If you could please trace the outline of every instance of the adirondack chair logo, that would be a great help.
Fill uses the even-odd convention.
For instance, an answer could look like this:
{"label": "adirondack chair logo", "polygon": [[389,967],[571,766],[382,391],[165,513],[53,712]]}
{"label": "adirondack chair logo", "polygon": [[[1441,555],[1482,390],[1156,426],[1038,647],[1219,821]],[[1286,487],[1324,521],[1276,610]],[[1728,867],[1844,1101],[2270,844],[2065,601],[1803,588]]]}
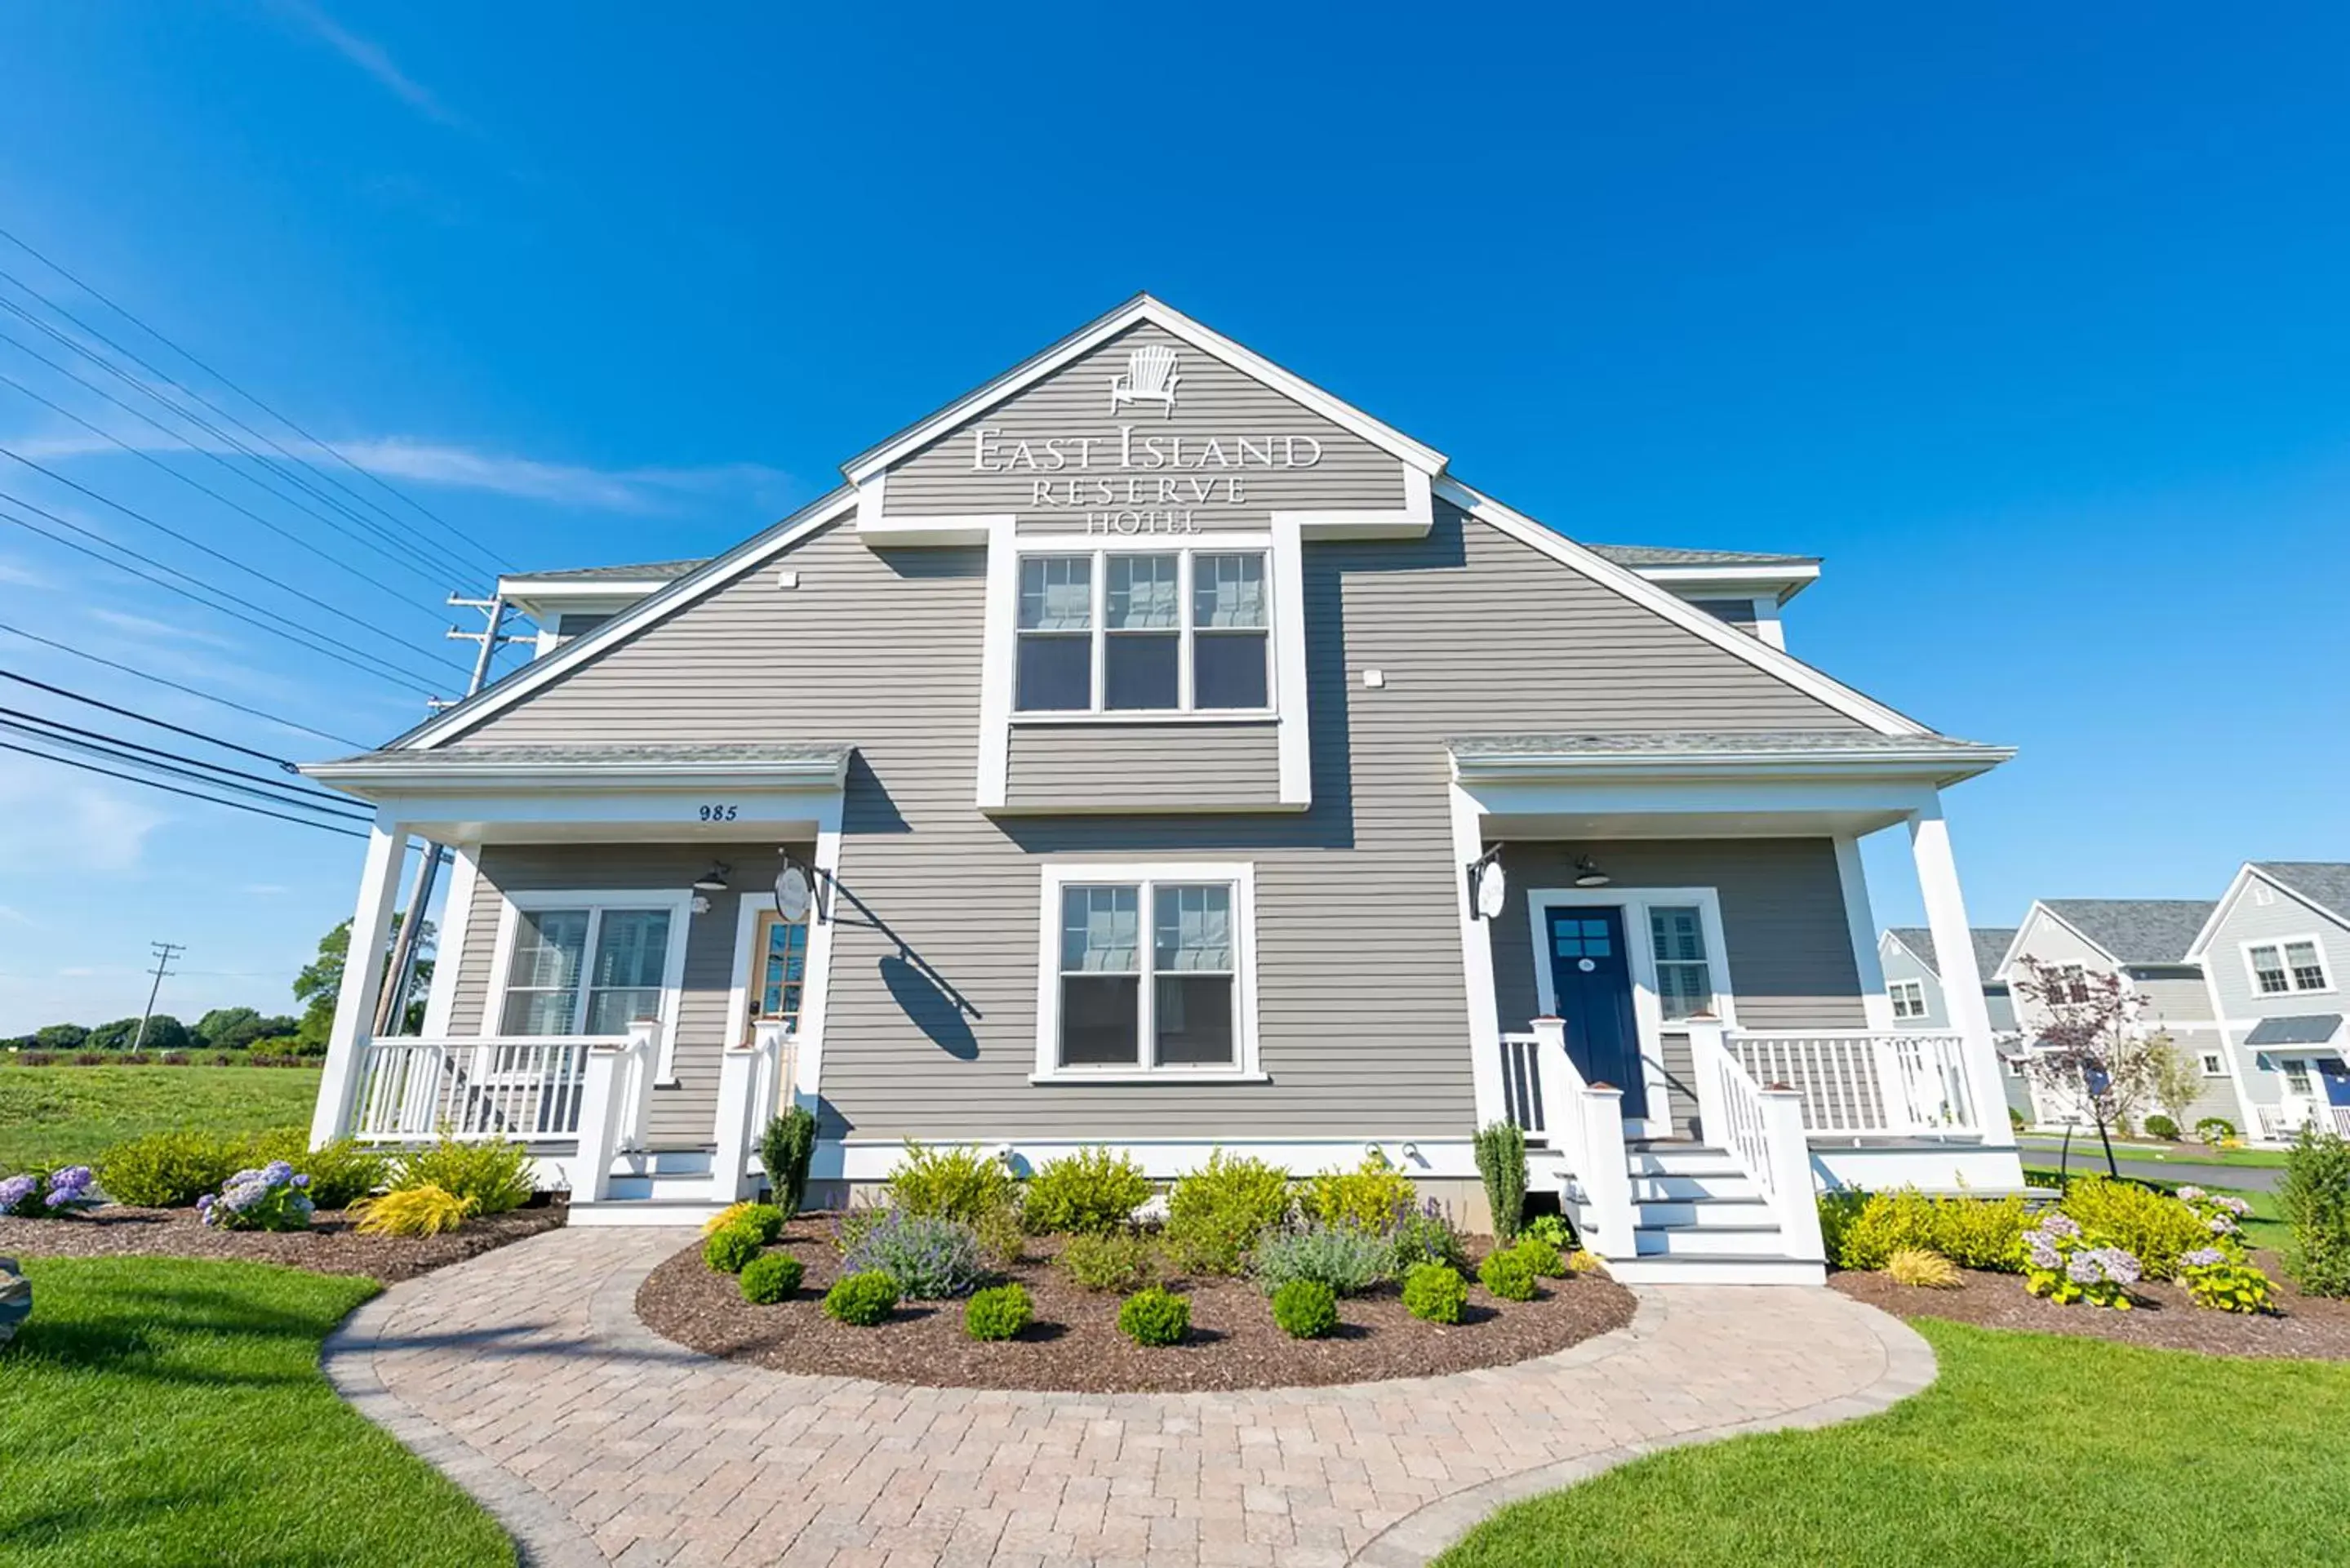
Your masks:
{"label": "adirondack chair logo", "polygon": [[1178,356],[1175,350],[1163,345],[1144,345],[1129,353],[1127,371],[1110,378],[1110,411],[1115,416],[1123,404],[1149,401],[1160,404],[1164,417],[1171,419],[1180,378],[1177,369]]}

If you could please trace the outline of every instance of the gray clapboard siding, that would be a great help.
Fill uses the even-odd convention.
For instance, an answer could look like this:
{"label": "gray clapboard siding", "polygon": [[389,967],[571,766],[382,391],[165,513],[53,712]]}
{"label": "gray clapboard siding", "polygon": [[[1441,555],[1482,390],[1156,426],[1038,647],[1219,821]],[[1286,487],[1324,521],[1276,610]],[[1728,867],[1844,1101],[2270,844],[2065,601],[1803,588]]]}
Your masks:
{"label": "gray clapboard siding", "polygon": [[[718,1070],[732,990],[737,981],[735,941],[741,899],[763,898],[780,867],[777,846],[695,843],[691,845],[565,845],[484,846],[452,1004],[450,1033],[458,1038],[479,1033],[491,985],[496,936],[506,892],[600,889],[685,890],[714,860],[728,864],[733,890],[711,897],[709,912],[690,917],[674,1058],[675,1085],[655,1090],[648,1120],[649,1139],[655,1147],[699,1147],[713,1139]],[[795,849],[805,861],[812,846]]]}
{"label": "gray clapboard siding", "polygon": [[[2205,963],[2220,1002],[2221,1016],[2239,1024],[2228,1032],[2248,1096],[2257,1105],[2281,1104],[2285,1091],[2282,1074],[2274,1064],[2288,1059],[2305,1059],[2312,1054],[2286,1048],[2264,1051],[2240,1044],[2250,1032],[2241,1021],[2345,1011],[2344,965],[2350,962],[2350,929],[2296,894],[2254,880],[2223,914],[2207,950]],[[2262,994],[2253,981],[2242,945],[2247,941],[2275,941],[2314,935],[2319,940],[2334,991]],[[2241,1121],[2241,1109],[2209,1112]],[[2256,895],[2265,888],[2272,901],[2261,905]]]}
{"label": "gray clapboard siding", "polygon": [[[1402,465],[1397,458],[1148,323],[1113,338],[1053,377],[942,437],[889,470],[883,509],[888,515],[1016,514],[1026,531],[1084,530],[1087,509],[1189,507],[1200,530],[1264,527],[1273,509],[1400,507],[1403,498]],[[1119,469],[1116,458],[1120,425],[1131,425],[1138,462],[1143,440],[1181,437],[1187,452],[1215,438],[1232,453],[1238,437],[1309,436],[1322,443],[1321,460],[1311,468]],[[1124,371],[1131,350],[1147,342],[1172,347],[1180,356],[1180,382],[1175,416],[1167,420],[1155,405],[1128,405],[1112,416],[1107,390],[1112,377]],[[1038,462],[1066,463],[1056,470],[984,473],[973,468],[975,431],[982,427],[1003,432],[1005,448],[1026,437]],[[1071,479],[1110,481],[1114,499],[1088,506],[1039,508],[1033,504],[1033,480],[1053,481],[1057,488]],[[1242,503],[1193,499],[1188,481],[1222,478],[1238,474],[1243,490]],[[1056,460],[1045,453],[1045,441],[1095,437],[1088,468],[1078,469],[1070,447]],[[1159,499],[1161,479],[1174,481],[1176,500]],[[1135,502],[1127,500],[1128,477],[1139,486]]]}
{"label": "gray clapboard siding", "polygon": [[1016,811],[1055,806],[1073,810],[1189,811],[1212,806],[1277,808],[1279,804],[1278,730],[1272,722],[1190,722],[1163,723],[1015,723],[1011,735],[1006,801]]}
{"label": "gray clapboard siding", "polygon": [[[1315,805],[1301,815],[986,818],[974,808],[984,563],[976,550],[872,552],[839,527],[816,534],[791,553],[801,587],[780,593],[763,571],[641,632],[471,732],[462,744],[548,742],[603,735],[691,740],[837,740],[853,742],[840,877],[889,931],[844,922],[837,934],[823,1075],[827,1132],[875,1138],[1205,1136],[1457,1136],[1474,1119],[1448,807],[1445,735],[1508,730],[1850,727],[1851,720],[1506,536],[1440,505],[1435,528],[1421,541],[1308,545],[1305,571]],[[1256,867],[1262,1055],[1270,1084],[1034,1086],[1041,855],[1073,857],[1249,859]],[[1371,663],[1389,671],[1385,691],[1361,691],[1349,673]],[[1779,984],[1810,994],[1808,971]]]}

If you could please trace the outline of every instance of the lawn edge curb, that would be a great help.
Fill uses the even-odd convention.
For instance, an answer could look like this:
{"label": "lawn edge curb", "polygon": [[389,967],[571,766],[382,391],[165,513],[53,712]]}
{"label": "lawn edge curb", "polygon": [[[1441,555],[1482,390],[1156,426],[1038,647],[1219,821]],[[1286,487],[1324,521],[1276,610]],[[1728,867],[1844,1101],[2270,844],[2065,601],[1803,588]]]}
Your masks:
{"label": "lawn edge curb", "polygon": [[[1658,1451],[1769,1431],[1821,1428],[1875,1415],[1926,1389],[1939,1374],[1931,1346],[1904,1322],[1868,1304],[1841,1297],[1856,1309],[1856,1323],[1875,1337],[1886,1362],[1882,1372],[1864,1387],[1766,1417],[1708,1427],[1527,1468],[1433,1501],[1396,1521],[1357,1552],[1351,1561],[1367,1568],[1421,1568],[1491,1515],[1507,1505],[1586,1480],[1621,1465]],[[1568,1355],[1619,1336],[1643,1336],[1659,1329],[1669,1315],[1671,1287],[1634,1286],[1641,1306],[1633,1324],[1562,1354]]]}
{"label": "lawn edge curb", "polygon": [[407,1297],[432,1278],[429,1273],[388,1288],[359,1307],[329,1334],[320,1348],[320,1369],[338,1396],[359,1414],[470,1495],[495,1519],[512,1539],[523,1568],[605,1568],[610,1560],[553,1499],[464,1440],[410,1407],[388,1387],[376,1369],[375,1354]]}

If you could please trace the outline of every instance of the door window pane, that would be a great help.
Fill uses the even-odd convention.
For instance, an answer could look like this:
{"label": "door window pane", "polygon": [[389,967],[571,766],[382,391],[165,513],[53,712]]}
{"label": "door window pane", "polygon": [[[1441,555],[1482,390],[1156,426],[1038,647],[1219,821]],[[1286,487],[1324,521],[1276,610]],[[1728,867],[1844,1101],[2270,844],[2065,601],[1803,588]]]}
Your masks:
{"label": "door window pane", "polygon": [[632,1019],[659,1017],[671,919],[670,911],[607,909],[600,913],[582,1033],[592,1035],[623,1035]]}
{"label": "door window pane", "polygon": [[1713,998],[1702,927],[1698,909],[1691,907],[1657,907],[1650,910],[1651,933],[1661,1015],[1665,1020],[1679,1020],[1712,1011]]}
{"label": "door window pane", "polygon": [[520,1035],[556,1035],[571,1033],[590,914],[587,909],[520,911],[518,915],[500,1026],[501,1033]]}
{"label": "door window pane", "polygon": [[1126,887],[1066,887],[1062,893],[1060,1060],[1064,1065],[1139,1065],[1140,1004],[1139,888]]}
{"label": "door window pane", "polygon": [[795,1025],[799,1014],[804,986],[808,925],[804,921],[788,924],[771,915],[764,917],[764,940],[759,952],[753,1014],[755,1018],[778,1019]]}
{"label": "door window pane", "polygon": [[1607,920],[1596,918],[1556,917],[1551,921],[1555,955],[1562,957],[1607,957],[1612,954],[1612,940]]}

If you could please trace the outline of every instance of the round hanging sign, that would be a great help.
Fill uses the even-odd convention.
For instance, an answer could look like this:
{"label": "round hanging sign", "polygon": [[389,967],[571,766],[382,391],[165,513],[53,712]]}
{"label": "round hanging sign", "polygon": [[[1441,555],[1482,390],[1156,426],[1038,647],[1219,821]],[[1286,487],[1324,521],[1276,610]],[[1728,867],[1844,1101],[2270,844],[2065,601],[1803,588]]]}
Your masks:
{"label": "round hanging sign", "polygon": [[810,907],[812,891],[807,875],[796,863],[787,861],[776,877],[775,885],[775,900],[777,913],[784,921],[796,924],[805,919]]}
{"label": "round hanging sign", "polygon": [[1475,890],[1477,907],[1481,915],[1489,919],[1498,918],[1503,910],[1506,893],[1505,877],[1499,859],[1486,861],[1478,873]]}

